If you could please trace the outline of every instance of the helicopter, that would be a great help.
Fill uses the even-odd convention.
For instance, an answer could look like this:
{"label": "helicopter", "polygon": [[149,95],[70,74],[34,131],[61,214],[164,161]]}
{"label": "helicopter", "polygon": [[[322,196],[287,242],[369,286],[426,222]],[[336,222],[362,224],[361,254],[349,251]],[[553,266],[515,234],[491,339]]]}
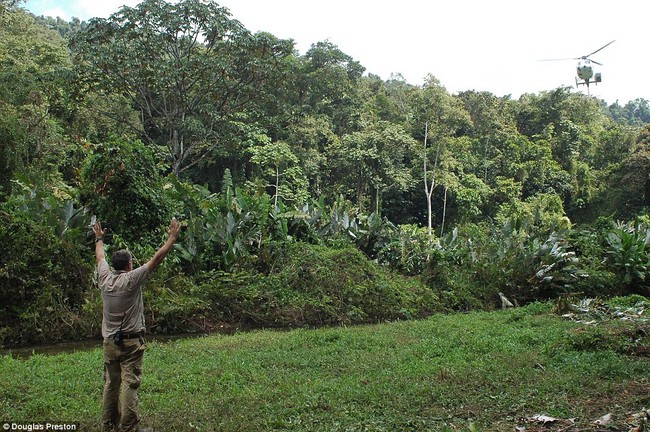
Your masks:
{"label": "helicopter", "polygon": [[576,68],[577,76],[575,79],[577,88],[581,85],[585,85],[589,94],[589,84],[597,84],[603,81],[601,73],[595,73],[592,64],[602,66],[602,63],[596,61],[589,58],[591,56],[597,53],[611,44],[616,41],[612,39],[612,41],[587,55],[575,58],[553,59],[542,60],[545,61],[572,60],[579,60]]}

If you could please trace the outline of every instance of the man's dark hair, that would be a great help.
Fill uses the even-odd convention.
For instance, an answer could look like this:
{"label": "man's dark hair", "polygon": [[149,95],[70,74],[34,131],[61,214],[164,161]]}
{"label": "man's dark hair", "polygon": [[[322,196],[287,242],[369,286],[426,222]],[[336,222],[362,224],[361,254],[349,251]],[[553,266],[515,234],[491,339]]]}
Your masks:
{"label": "man's dark hair", "polygon": [[111,260],[113,268],[118,271],[122,271],[127,269],[129,263],[132,259],[130,252],[126,250],[119,250],[112,254]]}

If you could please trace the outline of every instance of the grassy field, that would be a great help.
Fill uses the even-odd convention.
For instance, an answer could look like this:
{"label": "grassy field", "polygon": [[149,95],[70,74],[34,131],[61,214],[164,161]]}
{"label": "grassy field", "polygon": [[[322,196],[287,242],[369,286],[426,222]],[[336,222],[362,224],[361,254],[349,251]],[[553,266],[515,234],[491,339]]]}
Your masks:
{"label": "grassy field", "polygon": [[[354,327],[287,331],[264,331],[196,338],[162,344],[148,343],[143,384],[140,395],[143,424],[157,431],[511,431],[518,427],[534,430],[631,430],[631,415],[641,412],[650,402],[649,385],[650,361],[645,357],[648,325],[640,320],[611,320],[590,324],[571,321],[550,313],[550,306],[539,304],[500,312],[438,315],[425,320]],[[79,422],[79,430],[100,431],[102,364],[100,348],[88,351],[20,359],[7,356],[0,358],[0,422]],[[592,422],[611,412],[610,424],[598,427]],[[534,415],[550,416],[545,424]]]}

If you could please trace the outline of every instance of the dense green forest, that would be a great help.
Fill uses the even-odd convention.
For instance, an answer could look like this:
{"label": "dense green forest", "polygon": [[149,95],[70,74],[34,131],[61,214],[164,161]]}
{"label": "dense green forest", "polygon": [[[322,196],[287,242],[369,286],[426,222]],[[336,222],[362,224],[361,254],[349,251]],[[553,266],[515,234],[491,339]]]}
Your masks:
{"label": "dense green forest", "polygon": [[399,74],[383,81],[329,41],[315,42],[304,55],[296,51],[293,41],[251,32],[215,2],[195,0],[178,1],[146,0],[134,8],[124,7],[108,18],[83,22],[32,16],[13,1],[0,0],[0,341],[5,345],[93,337],[99,333],[102,304],[93,280],[94,246],[89,227],[95,217],[108,227],[107,252],[126,247],[141,261],[148,259],[165,238],[164,228],[174,216],[184,227],[176,249],[148,284],[146,299],[148,327],[153,332],[206,331],[223,324],[268,327],[307,326],[417,318],[436,312],[501,307],[499,292],[516,304],[565,296],[605,296],[648,292],[650,267],[650,103],[643,99],[613,105],[564,87],[514,98],[473,90],[451,95],[432,74],[420,86],[407,83]]}

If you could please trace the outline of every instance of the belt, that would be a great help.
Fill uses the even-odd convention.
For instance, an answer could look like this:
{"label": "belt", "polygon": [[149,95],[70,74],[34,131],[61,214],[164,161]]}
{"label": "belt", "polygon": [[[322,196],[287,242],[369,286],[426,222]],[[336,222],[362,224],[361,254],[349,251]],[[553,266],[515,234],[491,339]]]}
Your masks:
{"label": "belt", "polygon": [[139,338],[144,336],[144,334],[142,333],[132,333],[130,334],[124,334],[122,335],[122,339],[134,339]]}
{"label": "belt", "polygon": [[[136,333],[123,333],[121,334],[121,338],[122,340],[127,339],[134,339],[144,337],[144,332],[138,332]],[[109,339],[115,339],[117,332],[109,337]]]}

